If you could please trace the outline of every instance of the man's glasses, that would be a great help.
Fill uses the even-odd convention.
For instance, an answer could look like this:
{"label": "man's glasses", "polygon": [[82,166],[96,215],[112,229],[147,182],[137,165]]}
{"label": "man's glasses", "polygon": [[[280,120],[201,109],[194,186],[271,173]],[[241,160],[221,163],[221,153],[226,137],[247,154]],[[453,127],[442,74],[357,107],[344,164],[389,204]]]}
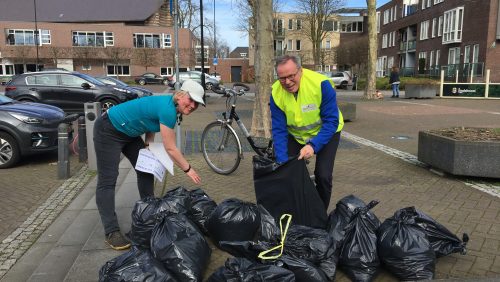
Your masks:
{"label": "man's glasses", "polygon": [[297,70],[294,74],[284,77],[278,77],[278,80],[281,82],[286,82],[287,80],[291,81],[295,79],[296,76],[300,70],[301,69],[297,69]]}

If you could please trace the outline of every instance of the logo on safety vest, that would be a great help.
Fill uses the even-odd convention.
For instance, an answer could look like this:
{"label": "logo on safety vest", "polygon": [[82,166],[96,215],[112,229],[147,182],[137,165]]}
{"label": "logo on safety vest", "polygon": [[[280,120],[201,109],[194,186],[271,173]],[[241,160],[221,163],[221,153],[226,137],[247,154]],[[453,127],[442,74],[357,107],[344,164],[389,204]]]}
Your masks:
{"label": "logo on safety vest", "polygon": [[302,112],[308,112],[312,111],[317,110],[317,108],[316,104],[307,104],[309,105],[304,105],[300,106],[302,107]]}

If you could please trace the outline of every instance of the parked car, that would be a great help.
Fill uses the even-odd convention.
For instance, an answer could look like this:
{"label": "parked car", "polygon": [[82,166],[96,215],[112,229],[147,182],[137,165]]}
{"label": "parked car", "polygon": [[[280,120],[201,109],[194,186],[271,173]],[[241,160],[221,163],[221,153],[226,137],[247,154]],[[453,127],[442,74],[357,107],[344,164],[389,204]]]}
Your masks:
{"label": "parked car", "polygon": [[28,102],[20,102],[2,95],[0,95],[0,168],[8,168],[14,165],[20,160],[22,156],[44,152],[57,150],[57,145],[58,125],[64,121],[65,115],[62,109],[50,105]]}
{"label": "parked car", "polygon": [[95,78],[106,84],[115,86],[119,86],[123,88],[128,89],[132,92],[136,93],[140,99],[140,97],[152,96],[153,94],[150,90],[140,87],[129,86],[128,84],[116,78],[108,76],[101,76]]}
{"label": "parked car", "polygon": [[[194,80],[201,84],[201,78],[202,72],[200,71],[189,71],[185,72],[179,72],[179,82],[182,84],[186,80]],[[205,88],[206,90],[210,90],[214,87],[219,87],[219,83],[220,84],[218,80],[206,74],[205,75]],[[176,80],[176,74],[172,74],[172,80],[170,81],[169,86],[174,87]]]}
{"label": "parked car", "polygon": [[337,88],[340,88],[347,89],[348,85],[352,85],[352,79],[348,72],[343,71],[345,72],[318,72],[325,75],[331,79],[334,83]]}
{"label": "parked car", "polygon": [[169,83],[169,77],[166,77],[158,75],[154,73],[144,73],[144,74],[140,76],[135,78],[135,82],[141,85],[152,84],[161,84],[168,85]]}
{"label": "parked car", "polygon": [[88,75],[76,72],[52,71],[42,71],[38,72],[26,73],[15,76],[5,87],[5,96],[17,100],[43,103],[56,106],[67,112],[83,112],[85,102],[100,102],[103,110],[105,110],[117,104],[133,99],[138,98],[137,94],[126,88],[107,85]]}

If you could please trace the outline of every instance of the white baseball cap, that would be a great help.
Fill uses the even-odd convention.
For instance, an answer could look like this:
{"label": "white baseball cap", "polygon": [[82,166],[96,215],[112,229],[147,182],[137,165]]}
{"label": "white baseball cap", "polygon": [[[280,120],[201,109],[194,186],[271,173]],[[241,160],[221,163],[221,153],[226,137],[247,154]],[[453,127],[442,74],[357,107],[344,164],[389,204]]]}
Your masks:
{"label": "white baseball cap", "polygon": [[184,81],[180,90],[182,90],[188,92],[191,98],[196,102],[205,106],[205,103],[203,98],[204,96],[204,90],[202,86],[197,82],[193,80],[187,80],[185,81]]}

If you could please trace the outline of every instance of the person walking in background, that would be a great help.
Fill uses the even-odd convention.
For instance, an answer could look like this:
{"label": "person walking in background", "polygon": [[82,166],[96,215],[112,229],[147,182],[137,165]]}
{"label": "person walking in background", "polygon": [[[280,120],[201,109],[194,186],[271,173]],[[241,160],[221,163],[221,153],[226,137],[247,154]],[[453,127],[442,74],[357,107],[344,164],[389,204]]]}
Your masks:
{"label": "person walking in background", "polygon": [[286,55],[276,59],[276,70],[279,79],[272,85],[272,95],[270,101],[272,124],[272,133],[277,163],[284,163],[291,157],[298,155],[298,159],[308,159],[316,154],[315,177],[316,188],[326,209],[328,208],[332,191],[333,172],[335,157],[344,123],[342,115],[337,105],[336,94],[331,81],[326,76],[310,70],[302,68],[297,57]]}
{"label": "person walking in background", "polygon": [[[204,90],[202,86],[195,81],[187,80],[183,84],[180,90],[175,92],[174,95],[144,97],[126,102],[115,106],[111,108],[96,120],[94,128],[94,142],[97,164],[97,173],[96,202],[104,229],[106,243],[116,250],[122,250],[130,247],[130,242],[121,234],[115,209],[115,188],[119,170],[120,156],[122,152],[135,168],[140,150],[148,146],[150,142],[154,141],[155,132],[160,132],[165,150],[177,166],[181,168],[194,183],[199,184],[201,179],[176,146],[176,141],[174,127],[182,115],[188,115],[197,109],[199,104],[205,105],[203,98]],[[141,199],[154,195],[154,175],[136,170],[138,188]],[[141,136],[145,133],[145,141]]]}
{"label": "person walking in background", "polygon": [[393,66],[392,69],[390,76],[389,83],[390,84],[392,85],[392,89],[393,93],[391,97],[392,98],[399,98],[399,88],[400,82],[399,73],[399,69],[395,66]]}

